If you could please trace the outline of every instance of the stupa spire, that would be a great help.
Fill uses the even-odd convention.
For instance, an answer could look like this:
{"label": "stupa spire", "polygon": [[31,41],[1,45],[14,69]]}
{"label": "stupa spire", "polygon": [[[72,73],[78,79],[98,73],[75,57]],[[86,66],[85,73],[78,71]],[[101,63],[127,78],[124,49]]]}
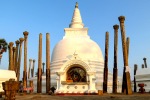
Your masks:
{"label": "stupa spire", "polygon": [[68,26],[71,28],[83,28],[84,26],[83,22],[82,24],[82,19],[80,13],[80,11],[78,7],[78,5],[77,1],[75,7],[74,12],[72,17],[71,24]]}
{"label": "stupa spire", "polygon": [[75,8],[78,8],[78,2],[76,2]]}

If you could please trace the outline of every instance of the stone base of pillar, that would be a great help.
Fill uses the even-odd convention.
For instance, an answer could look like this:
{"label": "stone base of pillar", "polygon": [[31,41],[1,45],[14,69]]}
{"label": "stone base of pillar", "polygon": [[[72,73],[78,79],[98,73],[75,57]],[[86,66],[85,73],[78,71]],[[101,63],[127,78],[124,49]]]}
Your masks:
{"label": "stone base of pillar", "polygon": [[39,68],[38,69],[37,82],[37,93],[41,93],[42,91],[42,70],[43,69]]}
{"label": "stone base of pillar", "polygon": [[103,91],[102,90],[98,90],[98,95],[103,95]]}
{"label": "stone base of pillar", "polygon": [[118,69],[117,68],[113,68],[113,93],[117,93],[117,77]]}
{"label": "stone base of pillar", "polygon": [[132,93],[131,82],[130,77],[130,73],[128,72],[126,72],[126,78],[127,90],[126,94],[131,95]]}
{"label": "stone base of pillar", "polygon": [[2,92],[0,92],[0,98],[2,98]]}
{"label": "stone base of pillar", "polygon": [[51,87],[50,82],[50,69],[46,69],[46,93],[49,93]]}
{"label": "stone base of pillar", "polygon": [[125,66],[123,70],[123,74],[122,87],[122,93],[126,93],[126,77],[125,68]]}
{"label": "stone base of pillar", "polygon": [[26,94],[27,94],[27,92],[25,88],[27,88],[27,72],[23,71],[23,89],[24,87],[23,93]]}
{"label": "stone base of pillar", "polygon": [[103,82],[103,93],[107,93],[107,83],[105,82]]}
{"label": "stone base of pillar", "polygon": [[104,68],[104,76],[103,89],[103,93],[107,93],[107,85],[108,73],[108,68]]}

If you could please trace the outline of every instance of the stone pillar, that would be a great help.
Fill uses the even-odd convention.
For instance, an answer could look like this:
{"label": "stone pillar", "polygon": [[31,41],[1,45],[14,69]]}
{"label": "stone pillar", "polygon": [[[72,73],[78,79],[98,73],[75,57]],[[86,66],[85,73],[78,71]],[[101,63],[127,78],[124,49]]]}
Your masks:
{"label": "stone pillar", "polygon": [[115,25],[113,26],[114,30],[114,62],[113,75],[113,93],[117,93],[117,77],[118,75],[117,62],[118,48],[118,33],[119,25]]}
{"label": "stone pillar", "polygon": [[32,59],[29,59],[29,65],[28,76],[28,80],[30,77],[30,72],[32,61]]}
{"label": "stone pillar", "polygon": [[43,65],[42,73],[44,74],[44,67],[45,63],[43,61],[42,65]]}
{"label": "stone pillar", "polygon": [[[125,93],[126,91],[126,87],[125,89],[126,85],[126,80],[125,82],[126,78],[125,67],[124,65],[123,72],[123,78],[122,89],[122,93]],[[129,58],[129,45],[130,41],[129,37],[126,38],[126,42],[127,54],[127,58]]]}
{"label": "stone pillar", "polygon": [[16,47],[13,47],[13,69],[15,72],[16,66],[15,67],[16,63],[15,65],[16,60],[15,62],[16,58]]}
{"label": "stone pillar", "polygon": [[147,65],[146,58],[143,58],[145,66],[146,69],[147,67]]}
{"label": "stone pillar", "polygon": [[18,63],[18,47],[20,42],[19,41],[18,39],[16,42],[15,40],[16,46],[16,53],[15,66],[16,68],[15,71],[17,75]]}
{"label": "stone pillar", "polygon": [[106,32],[105,41],[105,58],[104,69],[103,82],[103,93],[107,93],[107,87],[108,73],[108,55],[109,41],[109,32]]}
{"label": "stone pillar", "polygon": [[37,93],[41,93],[42,91],[42,35],[40,32],[39,37],[39,46],[38,59],[38,69],[37,82]]}
{"label": "stone pillar", "polygon": [[144,64],[142,64],[142,68],[144,68]]}
{"label": "stone pillar", "polygon": [[19,38],[20,42],[19,55],[18,61],[17,72],[17,80],[19,83],[20,75],[20,69],[21,61],[22,49],[22,44],[24,40],[24,38]]}
{"label": "stone pillar", "polygon": [[126,91],[126,94],[132,94],[131,82],[129,69],[128,62],[127,49],[126,42],[126,38],[125,34],[126,36],[125,31],[124,25],[125,17],[123,16],[121,16],[118,18],[120,22],[120,27],[122,39],[122,45],[123,51],[124,65],[125,69],[124,67],[125,71],[124,69],[125,73],[125,76],[123,73],[123,79],[122,92],[125,93]]}
{"label": "stone pillar", "polygon": [[[25,89],[27,86],[27,38],[29,33],[26,31],[24,33],[23,31],[24,39],[24,65],[23,78],[23,85]],[[25,92],[26,92],[26,91],[25,90]]]}
{"label": "stone pillar", "polygon": [[8,48],[9,46],[9,70],[14,70],[13,65],[13,44],[15,43],[11,42],[10,41]]}
{"label": "stone pillar", "polygon": [[134,64],[134,92],[137,92],[136,83],[136,79],[135,78],[136,72],[138,67],[137,64]]}
{"label": "stone pillar", "polygon": [[50,34],[48,33],[46,33],[46,93],[49,93],[51,85],[51,79],[50,74],[51,76],[50,69]]}
{"label": "stone pillar", "polygon": [[32,75],[33,78],[34,76],[34,71],[35,59],[33,59],[33,66],[31,71]]}

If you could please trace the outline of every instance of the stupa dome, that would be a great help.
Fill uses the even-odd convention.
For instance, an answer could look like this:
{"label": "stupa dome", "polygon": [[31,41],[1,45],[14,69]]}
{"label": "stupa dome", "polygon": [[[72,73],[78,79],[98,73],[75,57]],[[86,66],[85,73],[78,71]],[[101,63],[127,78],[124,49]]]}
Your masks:
{"label": "stupa dome", "polygon": [[87,36],[79,36],[81,37],[75,36],[69,36],[71,37],[67,37],[63,39],[57,44],[53,50],[52,57],[51,61],[53,62],[54,61],[61,60],[71,57],[75,52],[81,59],[86,60],[91,60],[95,61],[104,62],[102,53],[100,47],[96,44],[98,43],[96,43]]}

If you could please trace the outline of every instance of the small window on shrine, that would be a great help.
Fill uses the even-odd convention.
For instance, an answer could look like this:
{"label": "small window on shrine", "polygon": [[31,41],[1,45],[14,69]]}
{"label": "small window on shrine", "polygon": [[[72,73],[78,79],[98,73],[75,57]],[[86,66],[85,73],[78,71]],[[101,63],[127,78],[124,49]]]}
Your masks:
{"label": "small window on shrine", "polygon": [[72,67],[67,71],[67,79],[66,77],[67,81],[68,82],[86,82],[86,72],[83,68],[76,66]]}

